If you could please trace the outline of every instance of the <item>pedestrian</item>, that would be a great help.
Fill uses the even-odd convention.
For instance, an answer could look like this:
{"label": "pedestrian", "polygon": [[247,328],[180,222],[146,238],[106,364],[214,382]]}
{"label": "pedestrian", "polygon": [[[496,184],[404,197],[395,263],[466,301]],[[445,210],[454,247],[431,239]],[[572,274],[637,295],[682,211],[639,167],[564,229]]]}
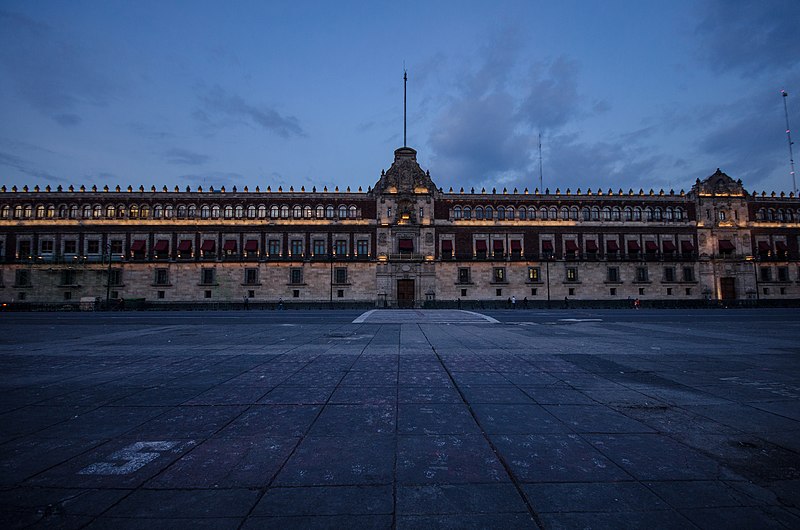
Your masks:
{"label": "pedestrian", "polygon": [[510,308],[512,307],[512,300],[510,296],[507,300],[507,307]]}
{"label": "pedestrian", "polygon": [[527,296],[523,298],[523,309],[528,309],[528,301]]}
{"label": "pedestrian", "polygon": [[516,298],[517,297],[513,296],[511,298],[511,305],[512,309],[516,309]]}
{"label": "pedestrian", "polygon": [[279,310],[283,310],[283,301],[281,296],[279,299],[278,306],[278,308]]}
{"label": "pedestrian", "polygon": [[640,299],[638,298],[637,297],[634,301],[634,307],[636,310],[640,309]]}
{"label": "pedestrian", "polygon": [[244,295],[243,300],[244,310],[248,310],[249,308],[249,301],[247,297],[245,296]]}
{"label": "pedestrian", "polygon": [[565,296],[564,301],[564,309],[568,309],[569,307],[569,302],[568,297]]}
{"label": "pedestrian", "polygon": [[462,303],[461,298],[458,298],[457,302],[457,306],[460,311],[462,307]]}

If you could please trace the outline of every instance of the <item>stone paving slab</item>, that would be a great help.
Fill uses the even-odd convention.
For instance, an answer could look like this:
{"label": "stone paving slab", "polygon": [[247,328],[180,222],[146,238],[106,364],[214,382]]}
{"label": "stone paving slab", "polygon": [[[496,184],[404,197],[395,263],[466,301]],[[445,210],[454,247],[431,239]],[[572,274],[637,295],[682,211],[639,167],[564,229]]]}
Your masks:
{"label": "stone paving slab", "polygon": [[778,528],[800,528],[800,312],[788,310],[730,311],[494,311],[483,314],[459,311],[383,310],[364,313],[348,311],[283,311],[208,313],[1,314],[7,340],[0,341],[0,520],[3,528],[49,527],[68,528]]}

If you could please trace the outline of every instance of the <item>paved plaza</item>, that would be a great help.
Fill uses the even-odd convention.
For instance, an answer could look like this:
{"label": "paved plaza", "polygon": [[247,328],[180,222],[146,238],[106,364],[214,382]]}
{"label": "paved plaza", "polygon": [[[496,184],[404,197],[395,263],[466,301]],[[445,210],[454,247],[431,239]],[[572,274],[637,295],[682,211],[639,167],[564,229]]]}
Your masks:
{"label": "paved plaza", "polygon": [[0,525],[4,528],[608,528],[800,528],[800,310],[730,310],[684,310],[422,311],[418,310],[65,313],[0,313]]}

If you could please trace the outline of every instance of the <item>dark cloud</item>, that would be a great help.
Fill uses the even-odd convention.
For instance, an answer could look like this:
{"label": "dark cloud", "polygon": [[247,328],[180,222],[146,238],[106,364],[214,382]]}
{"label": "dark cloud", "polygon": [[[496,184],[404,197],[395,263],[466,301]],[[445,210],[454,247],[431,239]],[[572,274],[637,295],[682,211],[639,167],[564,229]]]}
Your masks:
{"label": "dark cloud", "polygon": [[177,148],[168,149],[164,154],[164,159],[171,164],[196,165],[201,165],[205,163],[209,160],[208,156],[190,151],[185,149]]}
{"label": "dark cloud", "polygon": [[217,86],[199,97],[203,106],[194,113],[195,118],[210,125],[222,126],[225,122],[215,122],[215,117],[225,120],[230,120],[247,123],[257,126],[284,138],[288,138],[292,136],[306,136],[296,117],[282,115],[274,109],[266,106],[257,106],[247,102],[238,95],[229,93]]}
{"label": "dark cloud", "polygon": [[189,174],[185,174],[177,176],[169,181],[171,187],[177,183],[181,189],[188,185],[193,189],[200,185],[205,189],[209,189],[212,185],[215,190],[219,190],[223,185],[227,190],[231,190],[235,186],[243,190],[245,179],[242,174],[234,173],[212,172],[204,172],[206,173]]}
{"label": "dark cloud", "polygon": [[696,29],[702,46],[700,54],[717,72],[733,71],[749,77],[764,71],[783,71],[797,66],[800,61],[800,49],[798,45],[798,22],[800,18],[800,3],[796,0],[716,0],[701,3],[701,20]]}
{"label": "dark cloud", "polygon": [[[580,107],[580,100],[578,96],[578,67],[576,61],[564,57],[560,57],[548,64],[539,64],[534,67],[527,82],[528,88],[525,98],[520,109],[520,118],[537,130],[546,131],[560,128],[571,120]],[[598,102],[593,106],[602,110],[603,104]]]}
{"label": "dark cloud", "polygon": [[22,15],[6,11],[0,11],[0,70],[5,78],[28,103],[63,126],[76,126],[81,120],[77,113],[83,105],[105,106],[117,88],[106,75],[101,74],[97,63],[102,63],[99,47],[89,50],[82,48],[76,44],[79,39]]}
{"label": "dark cloud", "polygon": [[0,166],[5,166],[16,170],[25,175],[37,178],[47,182],[60,183],[64,183],[68,182],[67,180],[53,175],[36,167],[32,162],[14,154],[4,152],[0,152]]}

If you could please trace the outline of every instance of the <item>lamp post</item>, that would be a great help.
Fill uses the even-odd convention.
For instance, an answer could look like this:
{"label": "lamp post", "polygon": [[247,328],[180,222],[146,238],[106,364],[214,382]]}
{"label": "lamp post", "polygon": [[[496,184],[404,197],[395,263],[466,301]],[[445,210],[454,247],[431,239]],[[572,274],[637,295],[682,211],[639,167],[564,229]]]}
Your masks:
{"label": "lamp post", "polygon": [[334,279],[333,274],[333,266],[335,255],[335,251],[332,247],[329,254],[330,258],[330,285],[329,300],[329,304],[330,308],[333,308],[333,283]]}
{"label": "lamp post", "polygon": [[110,305],[111,268],[112,263],[111,254],[111,244],[107,242],[106,249],[108,258],[107,277],[107,283],[106,302],[105,306],[107,311],[109,309]]}
{"label": "lamp post", "polygon": [[546,266],[546,272],[547,280],[546,278],[547,286],[547,308],[550,309],[551,307],[550,279],[549,268],[549,264],[551,257],[551,252],[547,252],[544,254]]}

